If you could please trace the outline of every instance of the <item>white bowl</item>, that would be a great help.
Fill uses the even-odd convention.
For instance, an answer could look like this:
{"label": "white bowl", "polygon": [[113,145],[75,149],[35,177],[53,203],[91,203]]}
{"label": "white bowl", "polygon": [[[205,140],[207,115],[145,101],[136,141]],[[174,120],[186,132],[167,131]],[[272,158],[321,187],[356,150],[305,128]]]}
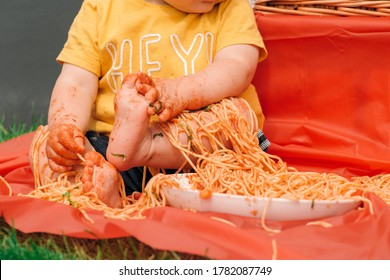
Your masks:
{"label": "white bowl", "polygon": [[212,193],[212,197],[205,199],[200,197],[200,192],[196,190],[191,190],[186,174],[180,174],[178,175],[170,175],[180,184],[181,189],[165,186],[161,188],[167,199],[167,204],[173,207],[184,209],[190,209],[202,212],[212,212],[232,214],[249,217],[255,217],[260,218],[264,216],[265,220],[282,221],[300,220],[311,219],[318,219],[335,216],[342,215],[360,206],[362,202],[357,200],[350,199],[333,201],[334,200],[294,200],[279,198],[268,198],[251,196],[233,195],[217,193]]}

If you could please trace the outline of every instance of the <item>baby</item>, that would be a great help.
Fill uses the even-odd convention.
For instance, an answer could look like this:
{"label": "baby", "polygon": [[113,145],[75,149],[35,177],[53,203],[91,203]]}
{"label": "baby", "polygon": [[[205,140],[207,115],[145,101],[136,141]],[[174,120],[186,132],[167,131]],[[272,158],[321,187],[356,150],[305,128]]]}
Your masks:
{"label": "baby", "polygon": [[[121,203],[118,189],[122,178],[125,183],[127,193],[141,190],[143,166],[171,169],[178,169],[185,159],[164,135],[159,123],[169,121],[186,110],[197,110],[228,97],[241,97],[234,100],[245,118],[251,119],[251,109],[256,113],[260,130],[264,120],[256,92],[251,84],[258,62],[267,55],[248,0],[214,0],[206,1],[196,0],[186,1],[178,0],[156,1],[134,0],[127,1],[115,0],[85,0],[69,32],[68,40],[57,60],[64,65],[53,90],[48,117],[48,137],[39,150],[40,172],[47,176],[53,176],[74,170],[84,169],[82,180],[86,191],[92,190],[110,207],[119,207]],[[182,144],[189,140],[184,133],[178,137]],[[149,123],[151,114],[157,116],[158,122]],[[245,98],[252,107],[248,108],[240,98]]]}

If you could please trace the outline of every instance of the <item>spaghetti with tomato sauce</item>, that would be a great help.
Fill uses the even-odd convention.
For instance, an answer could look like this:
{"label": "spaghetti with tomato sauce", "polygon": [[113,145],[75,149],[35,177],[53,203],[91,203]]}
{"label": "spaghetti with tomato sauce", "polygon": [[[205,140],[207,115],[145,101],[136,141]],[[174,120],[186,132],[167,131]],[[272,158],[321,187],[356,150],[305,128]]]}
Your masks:
{"label": "spaghetti with tomato sauce", "polygon": [[[349,180],[337,174],[333,173],[301,172],[289,166],[281,158],[264,152],[259,146],[258,139],[253,132],[257,126],[257,120],[255,115],[248,104],[244,101],[252,117],[252,121],[248,122],[244,117],[240,116],[235,101],[231,98],[208,106],[206,110],[200,110],[193,112],[184,112],[173,120],[161,124],[165,135],[176,148],[180,150],[186,160],[182,166],[189,164],[194,171],[188,179],[193,188],[200,191],[200,196],[205,199],[209,199],[213,193],[219,193],[272,198],[285,198],[295,200],[338,200],[353,199],[366,201],[370,206],[370,201],[363,196],[368,192],[373,192],[390,205],[390,174],[383,174],[371,177],[357,177]],[[123,208],[111,208],[106,205],[92,192],[83,192],[81,185],[82,170],[75,172],[66,172],[56,179],[42,178],[37,166],[39,166],[37,152],[48,132],[44,132],[40,138],[35,141],[33,148],[33,161],[35,181],[35,189],[27,196],[63,203],[78,208],[89,221],[93,222],[88,216],[86,210],[90,209],[101,210],[106,217],[114,219],[139,219],[144,218],[144,211],[151,208],[166,206],[167,202],[162,190],[163,185],[175,188],[180,188],[180,184],[174,180],[173,176],[164,174],[164,170],[159,170],[143,188],[143,192],[126,197],[123,184],[120,191],[123,201]],[[185,144],[180,143],[178,135],[183,132],[187,134],[189,141]],[[209,140],[212,152],[201,144],[204,137]],[[232,147],[228,148],[223,144],[230,141]],[[190,157],[197,158],[196,162],[191,161]],[[208,120],[206,125],[202,120]],[[70,182],[69,177],[75,178]]]}

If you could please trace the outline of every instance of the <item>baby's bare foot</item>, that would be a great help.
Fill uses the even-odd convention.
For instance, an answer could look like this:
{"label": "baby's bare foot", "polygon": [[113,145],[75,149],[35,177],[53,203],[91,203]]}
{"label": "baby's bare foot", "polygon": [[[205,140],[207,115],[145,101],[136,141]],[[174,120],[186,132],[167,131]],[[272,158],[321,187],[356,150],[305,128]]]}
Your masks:
{"label": "baby's bare foot", "polygon": [[98,198],[108,206],[114,208],[121,208],[122,203],[119,190],[121,182],[120,179],[119,174],[115,167],[104,159],[102,155],[94,151],[90,151],[85,154],[85,163],[84,172],[81,180],[83,183],[83,187],[85,192],[93,192],[97,194]]}
{"label": "baby's bare foot", "polygon": [[147,113],[147,109],[149,105],[145,97],[137,91],[136,87],[137,79],[137,75],[128,75],[124,80],[121,91],[116,94],[115,99],[115,122],[110,137],[109,144],[107,150],[107,160],[111,163],[119,170],[126,170],[132,167],[142,165],[144,159],[149,152],[151,135],[149,128],[149,123],[150,117]]}

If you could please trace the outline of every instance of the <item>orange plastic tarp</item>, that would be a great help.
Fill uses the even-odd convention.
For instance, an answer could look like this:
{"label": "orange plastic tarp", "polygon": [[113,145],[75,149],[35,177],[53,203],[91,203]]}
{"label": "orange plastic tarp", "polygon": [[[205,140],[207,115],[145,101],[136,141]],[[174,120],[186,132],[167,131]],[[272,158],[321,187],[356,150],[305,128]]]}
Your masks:
{"label": "orange plastic tarp", "polygon": [[[390,59],[385,50],[390,44],[390,20],[375,18],[265,16],[257,15],[258,23],[270,53],[268,59],[260,64],[254,82],[259,92],[266,116],[265,132],[273,144],[269,151],[280,156],[290,164],[304,170],[334,172],[347,176],[371,175],[389,170]],[[376,195],[370,193],[367,197],[372,202],[374,214],[370,215],[366,202],[363,210],[353,210],[344,215],[322,220],[334,225],[330,228],[305,225],[309,221],[267,222],[268,227],[281,230],[277,235],[263,230],[259,219],[213,213],[195,213],[169,207],[155,208],[147,211],[145,219],[124,221],[107,219],[99,211],[87,211],[94,223],[87,222],[77,209],[57,203],[19,196],[18,193],[27,193],[33,189],[33,176],[28,164],[28,150],[33,132],[0,144],[0,173],[12,187],[13,195],[9,196],[8,188],[0,181],[0,213],[9,224],[24,232],[45,232],[83,238],[109,238],[132,236],[157,249],[172,250],[205,256],[217,259],[309,259],[390,259],[390,207]],[[236,228],[209,217],[215,216],[235,223]]]}
{"label": "orange plastic tarp", "polygon": [[289,163],[303,170],[311,170],[336,171],[346,176],[363,175],[374,175],[383,171],[390,171],[390,56],[386,54],[390,45],[390,18],[358,17],[314,17],[258,16],[258,26],[266,40],[269,53],[268,59],[260,63],[254,80],[266,117],[264,131],[273,144],[269,151],[280,156]]}

